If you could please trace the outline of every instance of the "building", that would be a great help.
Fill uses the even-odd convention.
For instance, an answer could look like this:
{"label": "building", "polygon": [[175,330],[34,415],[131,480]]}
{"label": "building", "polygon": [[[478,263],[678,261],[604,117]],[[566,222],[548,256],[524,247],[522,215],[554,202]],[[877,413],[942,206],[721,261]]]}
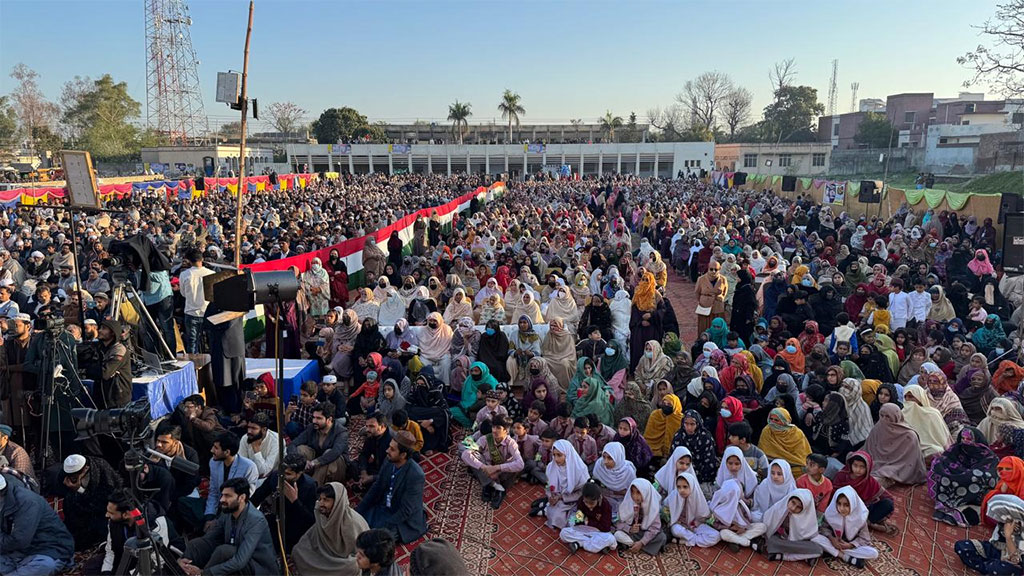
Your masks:
{"label": "building", "polygon": [[830,116],[824,116],[819,119],[818,143],[830,143],[832,148],[843,150],[860,148],[855,139],[860,124],[868,115],[869,111],[861,111]]}
{"label": "building", "polygon": [[568,166],[572,173],[589,176],[616,173],[624,173],[669,178],[690,170],[711,169],[715,145],[710,142],[666,142],[662,143],[550,144],[507,145],[475,144],[461,145],[439,144],[291,144],[287,146],[288,161],[293,170],[343,172],[359,174],[380,172],[395,173],[428,173],[451,174],[468,172],[476,174],[507,174],[513,177],[545,171],[558,171],[561,166]]}
{"label": "building", "polygon": [[859,100],[858,111],[861,112],[879,112],[884,113],[886,104],[884,100],[877,98],[867,98]]}
{"label": "building", "polygon": [[769,144],[750,143],[720,144],[715,145],[715,167],[719,170],[786,175],[796,175],[805,176],[825,174],[828,169],[832,146],[826,143],[791,143]]}
{"label": "building", "polygon": [[[599,123],[578,123],[572,124],[522,124],[518,126],[513,125],[511,142],[520,144],[528,142],[534,143],[563,144],[596,143],[609,141],[608,136]],[[452,130],[452,122],[421,122],[410,124],[390,124],[382,125],[389,142],[409,144],[436,144],[455,143],[459,140]],[[463,137],[463,144],[503,144],[509,142],[509,133],[508,124],[498,120],[487,123],[469,124]],[[648,138],[649,124],[637,124],[633,128],[627,124],[616,130],[616,141],[645,142]]]}
{"label": "building", "polygon": [[[153,171],[172,176],[194,172],[201,170],[208,175],[226,176],[230,172],[238,173],[240,149],[238,145],[212,145],[191,147],[165,146],[141,149],[142,163],[151,165],[159,163],[161,169]],[[280,172],[280,167],[274,166],[274,151],[270,148],[247,147],[246,172],[252,174],[260,174],[265,167],[273,167]]]}
{"label": "building", "polygon": [[[936,173],[970,173],[995,170],[999,166],[1019,166],[1020,162],[1015,145],[1021,138],[1020,132],[1024,118],[1024,101],[983,101],[973,102],[955,101],[939,104],[936,109],[936,123],[928,126],[925,150],[924,170]],[[983,140],[1000,143],[983,146]],[[985,138],[998,135],[995,139]]]}

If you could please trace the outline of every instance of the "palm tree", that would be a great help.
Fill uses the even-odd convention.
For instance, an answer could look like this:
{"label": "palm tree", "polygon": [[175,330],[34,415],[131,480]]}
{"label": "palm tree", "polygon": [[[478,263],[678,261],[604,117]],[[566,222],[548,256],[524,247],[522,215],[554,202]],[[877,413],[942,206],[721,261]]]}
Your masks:
{"label": "palm tree", "polygon": [[525,109],[521,104],[521,98],[519,94],[515,93],[508,89],[503,92],[502,101],[499,105],[498,108],[504,118],[508,120],[509,137],[508,142],[512,143],[512,127],[513,121],[517,127],[520,123],[520,115],[525,114]]}
{"label": "palm tree", "polygon": [[624,124],[622,117],[613,115],[610,111],[606,111],[605,116],[599,119],[599,123],[603,131],[608,135],[609,139],[613,142],[615,141],[615,130],[622,127]]}
{"label": "palm tree", "polygon": [[467,118],[472,116],[471,103],[461,103],[457,100],[449,106],[449,113],[447,119],[453,122],[452,127],[452,134],[458,138],[458,143],[463,145],[463,137],[468,131],[468,123]]}

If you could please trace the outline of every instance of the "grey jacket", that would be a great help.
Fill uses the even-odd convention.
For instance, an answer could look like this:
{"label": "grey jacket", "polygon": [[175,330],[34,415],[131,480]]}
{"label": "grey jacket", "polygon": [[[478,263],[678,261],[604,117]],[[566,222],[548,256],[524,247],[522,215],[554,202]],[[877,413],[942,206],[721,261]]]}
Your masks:
{"label": "grey jacket", "polygon": [[[223,513],[217,518],[214,526],[201,537],[214,547],[226,544],[236,546],[236,555],[229,560],[214,566],[208,566],[203,569],[203,575],[218,576],[237,573],[256,574],[276,574],[280,572],[268,523],[262,513],[255,507],[246,503],[246,507],[236,520],[232,514]],[[236,533],[233,540],[231,532]]]}

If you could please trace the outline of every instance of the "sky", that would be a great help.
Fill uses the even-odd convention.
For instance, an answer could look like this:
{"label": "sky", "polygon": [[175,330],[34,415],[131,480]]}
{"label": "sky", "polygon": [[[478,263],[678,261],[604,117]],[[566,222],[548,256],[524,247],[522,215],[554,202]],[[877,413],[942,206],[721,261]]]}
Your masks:
{"label": "sky", "polygon": [[[687,80],[707,70],[720,70],[752,92],[755,117],[772,99],[768,73],[774,62],[795,57],[798,83],[818,88],[819,100],[826,103],[832,59],[839,59],[837,110],[850,112],[852,82],[859,82],[858,99],[904,92],[933,92],[938,96],[955,96],[970,76],[954,59],[983,41],[975,28],[994,14],[996,0],[891,0],[631,1],[394,1],[257,0],[250,55],[249,92],[263,107],[275,101],[292,101],[307,111],[309,121],[327,107],[352,106],[374,121],[411,122],[417,119],[445,123],[448,105],[457,99],[472,104],[472,122],[502,121],[496,107],[505,88],[519,92],[526,111],[522,122],[566,122],[573,117],[593,122],[607,111],[626,118],[634,111],[642,122],[650,108],[669,105]],[[9,72],[20,61],[39,72],[39,85],[47,97],[56,101],[63,83],[77,75],[96,78],[106,73],[125,83],[145,114],[146,76],[144,0],[0,0],[0,96],[15,88]],[[248,2],[241,0],[190,0],[192,42],[200,61],[201,90],[212,126],[237,119],[237,113],[214,101],[216,71],[241,70]]]}

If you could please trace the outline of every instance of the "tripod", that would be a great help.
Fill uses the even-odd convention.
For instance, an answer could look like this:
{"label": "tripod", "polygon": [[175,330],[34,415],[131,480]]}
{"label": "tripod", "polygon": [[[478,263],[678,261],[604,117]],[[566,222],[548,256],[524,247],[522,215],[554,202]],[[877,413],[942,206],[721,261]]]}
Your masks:
{"label": "tripod", "polygon": [[[176,357],[169,347],[160,330],[142,301],[141,297],[133,285],[121,279],[115,286],[111,302],[112,319],[120,321],[122,317],[122,304],[129,304],[138,315],[140,324],[144,323],[151,335],[153,343],[156,349],[156,361],[142,353],[142,363],[155,370],[159,373],[164,373],[159,360],[172,360]],[[140,331],[140,339],[143,332]]]}
{"label": "tripod", "polygon": [[135,525],[136,535],[125,543],[124,552],[114,574],[120,576],[129,576],[131,572],[131,561],[136,560],[136,573],[142,576],[150,576],[154,574],[183,574],[175,559],[176,555],[168,546],[152,535],[144,511],[145,505],[136,494],[146,491],[139,486],[141,473],[146,462],[137,450],[130,448],[125,456],[125,467],[129,472],[131,489],[128,493],[133,509],[131,513]]}
{"label": "tripod", "polygon": [[[49,442],[53,424],[51,420],[55,407],[59,411],[62,407],[56,401],[57,393],[84,408],[79,396],[83,391],[93,404],[75,369],[77,365],[77,351],[73,351],[68,343],[62,339],[66,333],[61,329],[49,329],[40,336],[45,339],[42,349],[43,353],[39,374],[41,378],[39,389],[40,407],[40,442],[41,448],[37,454],[38,460],[35,464],[40,471],[45,469],[48,456],[52,456],[53,449]],[[62,457],[62,441],[58,437],[57,458]],[[65,366],[70,366],[71,370],[65,370]]]}

